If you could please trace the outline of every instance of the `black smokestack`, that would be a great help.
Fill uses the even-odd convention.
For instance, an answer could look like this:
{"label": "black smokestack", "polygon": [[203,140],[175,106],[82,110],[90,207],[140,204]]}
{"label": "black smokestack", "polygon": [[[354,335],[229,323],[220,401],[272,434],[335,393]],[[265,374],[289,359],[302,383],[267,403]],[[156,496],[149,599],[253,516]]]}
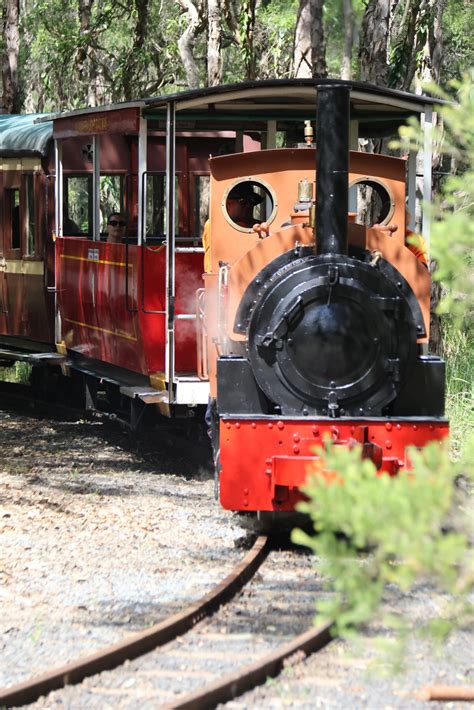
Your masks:
{"label": "black smokestack", "polygon": [[347,254],[348,175],[349,161],[349,119],[350,111],[349,88],[344,86],[330,85],[318,88],[317,115],[317,131],[316,135],[317,147],[316,196],[316,254]]}

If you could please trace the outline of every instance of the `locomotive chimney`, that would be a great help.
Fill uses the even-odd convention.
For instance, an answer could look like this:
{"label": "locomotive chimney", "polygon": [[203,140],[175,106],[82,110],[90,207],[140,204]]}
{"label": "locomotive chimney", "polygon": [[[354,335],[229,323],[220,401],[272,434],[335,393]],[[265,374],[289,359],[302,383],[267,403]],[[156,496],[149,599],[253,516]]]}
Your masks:
{"label": "locomotive chimney", "polygon": [[350,104],[348,87],[335,85],[318,86],[317,101],[317,130],[316,135],[317,149],[316,196],[316,254],[347,254],[348,175],[349,161],[349,122]]}

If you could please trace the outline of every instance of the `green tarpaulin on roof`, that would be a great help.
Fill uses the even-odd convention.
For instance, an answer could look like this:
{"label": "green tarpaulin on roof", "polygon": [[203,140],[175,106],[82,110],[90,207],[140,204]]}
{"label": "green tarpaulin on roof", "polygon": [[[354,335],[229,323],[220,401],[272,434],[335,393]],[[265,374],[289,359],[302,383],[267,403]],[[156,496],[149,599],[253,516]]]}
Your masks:
{"label": "green tarpaulin on roof", "polygon": [[38,124],[33,123],[36,119],[44,116],[44,114],[30,114],[22,115],[0,114],[0,155],[4,157],[13,156],[11,157],[34,155],[38,155],[45,156],[48,149],[48,142],[52,137],[53,125],[52,121],[38,123]]}

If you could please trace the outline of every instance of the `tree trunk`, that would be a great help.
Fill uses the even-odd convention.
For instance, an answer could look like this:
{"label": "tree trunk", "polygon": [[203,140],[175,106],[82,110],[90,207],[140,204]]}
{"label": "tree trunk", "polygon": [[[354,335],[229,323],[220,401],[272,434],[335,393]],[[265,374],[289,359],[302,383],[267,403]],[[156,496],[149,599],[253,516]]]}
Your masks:
{"label": "tree trunk", "polygon": [[203,29],[201,17],[202,11],[202,6],[197,6],[190,0],[177,0],[181,8],[187,13],[188,19],[188,26],[181,36],[178,41],[178,48],[185,72],[187,84],[190,89],[200,87],[199,69],[194,54],[194,45],[196,37]]}
{"label": "tree trunk", "polygon": [[78,46],[75,59],[75,65],[79,80],[82,82],[84,78],[85,64],[87,60],[89,43],[85,41],[85,37],[89,33],[90,27],[92,8],[94,0],[78,0],[78,11],[80,30],[80,37],[84,40],[82,44]]}
{"label": "tree trunk", "polygon": [[2,62],[3,107],[0,107],[3,112],[10,113],[19,113],[21,105],[18,76],[18,60],[20,40],[19,29],[19,0],[6,0],[4,15],[3,30],[5,46]]}
{"label": "tree trunk", "polygon": [[214,86],[219,85],[222,80],[222,70],[221,47],[222,34],[220,6],[219,0],[208,0],[208,39],[207,62],[207,68],[208,86]]}
{"label": "tree trunk", "polygon": [[361,80],[373,83],[380,86],[387,86],[388,70],[388,53],[390,10],[390,0],[369,0],[363,17],[361,31],[359,47],[360,75]]}
{"label": "tree trunk", "polygon": [[420,75],[422,82],[440,82],[441,68],[443,53],[442,17],[446,6],[446,0],[429,0],[429,9],[430,21],[428,24],[428,31],[423,50],[423,57]]}
{"label": "tree trunk", "polygon": [[255,20],[255,10],[256,0],[242,0],[240,16],[240,32],[241,40],[240,44],[244,62],[244,76],[246,80],[251,80],[255,79],[255,58],[253,44],[253,39]]}
{"label": "tree trunk", "polygon": [[324,0],[300,0],[295,30],[292,75],[299,78],[308,78],[312,77],[323,78],[327,77],[326,51],[323,21],[323,10]]}
{"label": "tree trunk", "polygon": [[131,47],[128,51],[128,55],[127,59],[128,69],[124,75],[123,84],[124,100],[132,100],[137,94],[137,87],[140,94],[140,73],[141,69],[140,54],[145,44],[147,36],[149,11],[149,0],[133,0],[134,10],[135,22],[133,34],[133,41]]}
{"label": "tree trunk", "polygon": [[351,63],[354,37],[354,17],[352,4],[352,0],[343,0],[344,32],[344,46],[341,73],[341,79],[346,80],[350,80],[352,77]]}

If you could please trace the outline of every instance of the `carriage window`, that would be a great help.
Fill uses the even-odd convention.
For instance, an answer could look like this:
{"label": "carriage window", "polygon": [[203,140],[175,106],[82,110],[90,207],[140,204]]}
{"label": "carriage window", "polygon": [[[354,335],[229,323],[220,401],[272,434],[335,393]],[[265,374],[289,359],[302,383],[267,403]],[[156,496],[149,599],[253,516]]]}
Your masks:
{"label": "carriage window", "polygon": [[11,227],[10,249],[20,249],[21,242],[20,235],[20,193],[19,189],[10,189],[5,190],[5,194],[7,209],[9,213],[9,219]]}
{"label": "carriage window", "polygon": [[26,219],[27,231],[26,250],[26,254],[30,256],[35,255],[36,251],[35,238],[35,221],[36,223],[35,208],[34,177],[31,173],[26,176],[25,188],[26,186]]}
{"label": "carriage window", "polygon": [[388,224],[393,215],[395,206],[393,198],[386,186],[376,179],[360,179],[353,182],[349,187],[349,211],[355,214],[355,222],[370,227],[376,224]]}
{"label": "carriage window", "polygon": [[116,212],[123,213],[124,207],[124,180],[122,175],[100,175],[100,198],[101,232],[104,233],[107,231],[107,224],[109,215]]}
{"label": "carriage window", "polygon": [[[146,177],[146,233],[147,237],[156,237],[162,239],[166,237],[166,178],[164,173],[148,173]],[[179,230],[179,202],[178,177],[176,174],[175,179],[175,228],[177,234]]]}
{"label": "carriage window", "polygon": [[205,223],[209,215],[210,183],[210,175],[196,175],[194,181],[194,236],[200,238],[203,232]]}
{"label": "carriage window", "polygon": [[231,226],[242,232],[251,233],[254,224],[262,222],[270,223],[275,219],[277,208],[277,203],[275,194],[269,185],[260,180],[245,179],[233,184],[224,194],[222,205],[224,216]]}
{"label": "carriage window", "polygon": [[146,232],[147,236],[164,237],[166,229],[166,212],[165,208],[166,198],[165,174],[148,174],[146,178]]}
{"label": "carriage window", "polygon": [[83,176],[65,176],[64,183],[64,200],[63,231],[65,235],[81,236],[92,234],[92,175],[85,175]]}

